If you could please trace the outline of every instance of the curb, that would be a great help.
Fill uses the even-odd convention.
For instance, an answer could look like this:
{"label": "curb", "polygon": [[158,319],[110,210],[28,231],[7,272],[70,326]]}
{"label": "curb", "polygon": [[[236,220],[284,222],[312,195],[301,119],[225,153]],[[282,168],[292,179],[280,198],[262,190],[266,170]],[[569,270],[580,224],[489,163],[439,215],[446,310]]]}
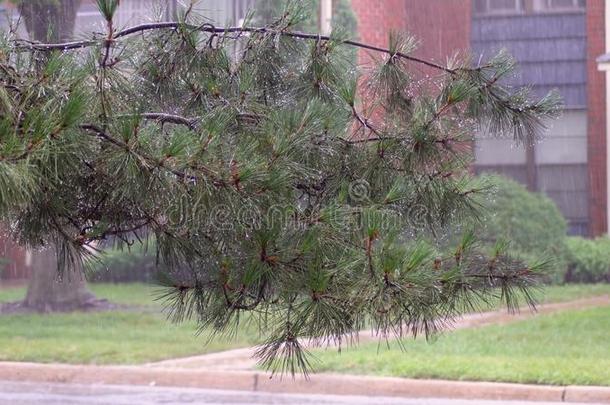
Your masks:
{"label": "curb", "polygon": [[307,380],[302,377],[290,378],[271,378],[268,373],[253,371],[219,371],[188,369],[139,367],[135,366],[88,366],[8,362],[0,362],[0,380],[54,383],[144,385],[271,392],[276,393],[305,394],[354,395],[419,398],[445,398],[466,399],[598,403],[610,403],[610,387],[564,386],[533,385],[508,383],[425,380],[329,374],[314,374]]}

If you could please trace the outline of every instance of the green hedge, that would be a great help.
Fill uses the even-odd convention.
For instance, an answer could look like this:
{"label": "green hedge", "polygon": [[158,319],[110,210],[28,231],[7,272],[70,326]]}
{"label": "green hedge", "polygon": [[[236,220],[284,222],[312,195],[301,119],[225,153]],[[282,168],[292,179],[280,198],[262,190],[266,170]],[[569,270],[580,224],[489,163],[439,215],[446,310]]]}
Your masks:
{"label": "green hedge", "polygon": [[[341,29],[353,39],[357,36],[358,32],[357,23],[357,18],[351,6],[351,0],[335,0],[333,3],[333,17],[332,26]],[[289,1],[287,0],[256,0],[254,10],[256,10],[254,17],[256,23],[267,24],[280,17]],[[318,12],[320,7],[320,0],[309,0],[304,3],[308,12],[306,17],[301,23],[298,28],[305,32],[319,32]]]}
{"label": "green hedge", "polygon": [[105,250],[99,261],[94,262],[91,270],[88,272],[87,279],[92,282],[149,282],[154,281],[162,268],[162,266],[157,266],[155,252],[155,245],[149,244],[146,248],[140,244],[136,244],[129,249],[110,248]]}
{"label": "green hedge", "polygon": [[520,251],[535,254],[545,253],[558,254],[563,250],[567,228],[567,222],[553,201],[543,194],[530,192],[520,183],[502,176],[486,174],[480,177],[483,183],[490,185],[491,189],[489,196],[483,203],[485,208],[479,229],[480,238],[492,244],[501,238],[510,240],[512,247]]}
{"label": "green hedge", "polygon": [[474,224],[477,234],[485,245],[493,246],[498,240],[506,240],[510,242],[510,249],[513,253],[526,259],[549,259],[554,262],[553,266],[555,270],[551,276],[553,281],[562,281],[565,270],[565,261],[564,257],[567,222],[553,201],[543,194],[530,192],[520,183],[502,176],[493,174],[482,174],[479,180],[491,188],[488,198],[481,202],[484,207],[483,214],[480,221]]}
{"label": "green hedge", "polygon": [[610,282],[610,238],[606,237],[602,237],[595,239],[586,239],[579,237],[570,237],[566,239],[566,251],[567,271],[565,274],[564,281],[569,282],[581,282],[585,283],[604,282]]}

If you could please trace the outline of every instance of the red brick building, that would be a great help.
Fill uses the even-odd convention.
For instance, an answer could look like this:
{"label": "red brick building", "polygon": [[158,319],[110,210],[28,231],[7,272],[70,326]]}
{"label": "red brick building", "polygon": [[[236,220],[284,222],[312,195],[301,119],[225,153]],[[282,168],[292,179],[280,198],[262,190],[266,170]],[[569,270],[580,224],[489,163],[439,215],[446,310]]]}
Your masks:
{"label": "red brick building", "polygon": [[570,233],[592,236],[608,233],[608,196],[605,76],[597,69],[596,58],[606,52],[604,21],[604,0],[353,0],[353,8],[358,17],[360,35],[363,41],[383,45],[390,29],[406,30],[422,40],[419,55],[442,63],[457,52],[470,53],[474,59],[488,58],[501,48],[507,48],[520,62],[520,72],[511,84],[519,86],[531,86],[535,94],[542,95],[552,88],[557,88],[564,98],[565,112],[557,122],[551,123],[542,143],[521,148],[511,147],[510,141],[483,137],[477,141],[475,171],[497,171],[523,182],[532,190],[544,192],[557,203],[570,225]]}
{"label": "red brick building", "polygon": [[589,176],[591,188],[590,215],[592,225],[590,234],[595,236],[608,233],[610,217],[608,211],[609,178],[608,173],[608,152],[606,122],[608,118],[606,114],[608,101],[605,93],[606,76],[596,68],[596,58],[605,53],[607,48],[606,40],[607,36],[605,22],[606,7],[610,7],[610,3],[605,0],[587,0],[586,8],[587,30],[587,56],[588,128]]}
{"label": "red brick building", "polygon": [[364,0],[352,0],[352,7],[357,16],[360,39],[364,42],[376,45],[383,45],[387,43],[389,30],[407,31],[414,35],[421,41],[422,45],[417,52],[422,57],[438,60],[443,62],[447,56],[451,55],[460,50],[468,51],[470,38],[471,12],[471,0],[380,0],[376,1]]}

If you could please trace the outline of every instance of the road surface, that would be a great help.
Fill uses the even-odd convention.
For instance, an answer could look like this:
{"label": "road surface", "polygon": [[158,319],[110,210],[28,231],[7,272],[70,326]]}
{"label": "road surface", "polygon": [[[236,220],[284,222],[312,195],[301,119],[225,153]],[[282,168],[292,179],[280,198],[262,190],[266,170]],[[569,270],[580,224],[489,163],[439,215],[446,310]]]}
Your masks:
{"label": "road surface", "polygon": [[258,392],[230,391],[185,388],[136,386],[28,383],[0,381],[0,405],[37,405],[41,404],[62,405],[136,405],[161,404],[168,405],[174,404],[241,405],[251,404],[288,405],[403,405],[557,405],[560,403],[508,401],[504,402],[436,399],[402,399],[381,397],[273,394]]}

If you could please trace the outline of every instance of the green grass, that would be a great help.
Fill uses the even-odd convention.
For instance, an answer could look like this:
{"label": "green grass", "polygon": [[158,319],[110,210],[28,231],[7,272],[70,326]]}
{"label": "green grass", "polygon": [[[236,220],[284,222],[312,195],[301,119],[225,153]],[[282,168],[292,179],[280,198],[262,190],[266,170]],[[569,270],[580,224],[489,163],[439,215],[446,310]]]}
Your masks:
{"label": "green grass", "polygon": [[506,325],[496,325],[447,333],[429,343],[422,339],[405,339],[403,350],[399,348],[397,343],[391,344],[389,349],[383,344],[372,343],[353,348],[344,349],[340,354],[330,349],[314,352],[319,360],[317,371],[329,371],[354,374],[366,374],[418,378],[438,378],[442,379],[495,381],[549,384],[610,385],[610,345],[607,340],[610,333],[610,308],[605,307],[578,311],[568,311],[539,317]]}
{"label": "green grass", "polygon": [[21,300],[25,296],[26,288],[24,287],[12,287],[14,286],[7,287],[0,285],[0,303],[11,302]]}
{"label": "green grass", "polygon": [[610,284],[566,284],[568,285],[556,286],[549,286],[544,288],[541,293],[541,303],[562,302],[610,294]]}
{"label": "green grass", "polygon": [[[105,298],[112,302],[124,305],[135,306],[124,311],[54,314],[28,314],[0,315],[0,361],[20,361],[53,362],[80,364],[134,364],[212,352],[258,344],[258,332],[252,327],[242,328],[233,338],[219,337],[210,338],[211,334],[208,330],[197,336],[197,327],[193,321],[175,325],[168,321],[160,311],[162,303],[154,300],[159,287],[143,284],[100,284],[88,285],[98,298]],[[25,296],[25,287],[0,288],[0,302],[18,301]]]}
{"label": "green grass", "polygon": [[[159,311],[162,303],[153,300],[159,287],[136,283],[132,284],[89,284],[91,290],[100,298],[105,298],[115,303],[135,307],[123,311],[37,315],[0,315],[0,360],[77,363],[88,364],[136,364],[176,357],[194,355],[256,344],[260,336],[254,328],[241,328],[233,339],[215,338],[208,342],[210,333],[204,331],[201,336],[196,336],[196,326],[193,322],[177,325],[170,324]],[[610,293],[610,285],[571,285],[547,288],[545,301],[562,301]],[[0,302],[17,301],[25,296],[25,287],[0,288]]]}
{"label": "green grass", "polygon": [[[98,298],[105,298],[112,302],[124,305],[134,305],[138,306],[153,305],[158,307],[162,306],[162,302],[156,300],[160,287],[152,285],[141,283],[111,284],[113,283],[90,283],[89,288],[95,293]],[[607,294],[610,294],[610,284],[571,284],[560,286],[546,286],[537,296],[541,302],[561,302]],[[26,292],[26,286],[10,287],[3,287],[0,283],[0,303],[5,302],[18,301],[24,297]]]}
{"label": "green grass", "polygon": [[[533,295],[538,304],[558,303],[588,298],[610,294],[610,284],[568,284],[562,285],[545,286],[541,289],[537,289],[533,290]],[[506,309],[506,303],[497,299],[487,303],[481,303],[479,310],[481,311],[502,310]],[[527,307],[527,304],[521,295],[518,298],[521,307]]]}
{"label": "green grass", "polygon": [[162,288],[159,286],[141,283],[114,284],[108,283],[92,283],[88,286],[97,297],[107,299],[111,302],[127,305],[140,305],[144,306],[149,305],[160,307],[163,303],[157,299]]}
{"label": "green grass", "polygon": [[234,339],[215,338],[208,342],[209,332],[196,337],[196,325],[191,322],[175,325],[167,321],[162,314],[145,312],[102,312],[98,313],[80,313],[41,315],[10,315],[0,317],[0,360],[71,363],[76,364],[135,364],[172,358],[206,353],[257,344],[257,333],[251,329],[242,330]]}
{"label": "green grass", "polygon": [[[155,300],[160,287],[152,285],[141,283],[111,284],[113,283],[90,283],[87,287],[99,298],[104,298],[114,303],[125,305],[145,306],[147,305],[162,306],[161,302]],[[10,287],[3,288],[0,283],[0,303],[5,302],[17,301],[24,298],[26,292],[26,286]]]}

